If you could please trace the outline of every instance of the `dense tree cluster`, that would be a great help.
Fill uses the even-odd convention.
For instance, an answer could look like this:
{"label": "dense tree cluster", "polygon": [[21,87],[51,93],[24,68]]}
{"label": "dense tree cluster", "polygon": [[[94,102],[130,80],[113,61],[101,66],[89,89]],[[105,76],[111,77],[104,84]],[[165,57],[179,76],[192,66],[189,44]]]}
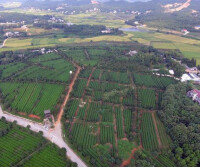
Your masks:
{"label": "dense tree cluster", "polygon": [[[65,33],[70,35],[75,35],[83,37],[88,36],[86,37],[92,36],[96,36],[103,35],[102,31],[106,30],[106,26],[100,25],[70,25],[72,26],[68,26],[64,28]],[[119,35],[123,33],[123,32],[118,29],[114,29],[114,28],[110,30],[110,33],[106,33],[106,34],[110,34]]]}
{"label": "dense tree cluster", "polygon": [[181,167],[192,166],[198,166],[200,162],[200,123],[199,119],[200,115],[200,106],[194,103],[191,99],[186,96],[186,92],[191,89],[191,87],[182,83],[177,84],[169,86],[163,96],[162,107],[162,111],[159,111],[159,115],[161,119],[165,125],[169,134],[173,140],[174,144],[172,152],[172,156],[177,165]]}
{"label": "dense tree cluster", "polygon": [[1,15],[0,20],[1,23],[11,22],[15,23],[19,23],[23,21],[25,21],[25,24],[29,24],[28,23],[32,24],[35,18],[36,19],[45,20],[49,18],[51,16],[47,15],[42,16],[36,15],[32,15],[17,13],[11,13],[1,12],[0,15]]}
{"label": "dense tree cluster", "polygon": [[135,26],[135,21],[139,21],[139,23],[146,24],[153,27],[160,28],[165,28],[169,29],[176,30],[180,31],[182,29],[186,29],[192,32],[193,30],[193,32],[197,31],[193,28],[198,25],[199,25],[200,19],[200,15],[195,16],[195,17],[191,14],[186,12],[170,13],[164,13],[161,11],[155,11],[157,12],[152,12],[149,14],[148,15],[144,14],[137,16],[134,19],[126,21],[126,24]]}

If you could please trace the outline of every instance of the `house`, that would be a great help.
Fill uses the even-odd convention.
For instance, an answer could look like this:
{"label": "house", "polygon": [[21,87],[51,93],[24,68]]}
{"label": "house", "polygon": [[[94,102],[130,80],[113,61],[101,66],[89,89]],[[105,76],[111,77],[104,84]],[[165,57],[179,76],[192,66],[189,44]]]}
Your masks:
{"label": "house", "polygon": [[185,72],[190,73],[194,73],[195,74],[199,73],[199,71],[197,67],[193,67],[191,68],[187,67],[187,70],[186,68]]}
{"label": "house", "polygon": [[200,104],[200,90],[194,89],[192,90],[187,92],[187,96],[191,98],[193,98],[191,99],[199,104]]}
{"label": "house", "polygon": [[106,34],[112,33],[111,32],[111,30],[109,29],[105,29],[107,30],[102,30],[101,33]]}
{"label": "house", "polygon": [[138,53],[136,50],[131,51],[131,49],[128,54],[131,56],[133,56]]}
{"label": "house", "polygon": [[189,34],[189,31],[186,29],[184,29],[180,31],[184,34],[182,35],[185,35]]}
{"label": "house", "polygon": [[195,75],[197,74],[191,73],[186,73],[182,75],[181,78],[181,82],[193,81],[199,83],[200,83],[200,79],[199,76]]}
{"label": "house", "polygon": [[174,75],[174,70],[169,70],[169,74]]}
{"label": "house", "polygon": [[200,30],[200,25],[193,27],[197,30]]}
{"label": "house", "polygon": [[45,110],[44,112],[46,120],[47,119],[51,118],[51,111],[50,110]]}

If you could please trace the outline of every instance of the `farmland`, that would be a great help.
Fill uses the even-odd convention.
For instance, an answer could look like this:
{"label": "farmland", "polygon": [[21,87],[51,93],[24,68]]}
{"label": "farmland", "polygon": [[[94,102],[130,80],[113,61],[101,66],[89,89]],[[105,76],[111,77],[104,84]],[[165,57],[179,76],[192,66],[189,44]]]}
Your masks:
{"label": "farmland", "polygon": [[34,57],[30,56],[27,61],[22,63],[23,59],[18,61],[0,65],[1,73],[1,80],[0,84],[1,98],[3,103],[3,107],[12,113],[19,114],[23,113],[24,116],[29,117],[29,115],[35,115],[35,118],[41,121],[44,116],[43,111],[49,109],[51,110],[53,114],[56,114],[58,108],[61,103],[61,96],[65,91],[65,87],[70,81],[70,77],[69,70],[74,71],[75,69],[73,65],[59,55],[54,53],[42,55],[38,53],[38,55]]}
{"label": "farmland", "polygon": [[[70,38],[72,37],[65,38],[61,37],[53,38],[49,37],[43,38],[35,38],[15,39],[11,39],[7,40],[5,48],[1,49],[2,51],[22,49],[30,48],[43,47],[53,46],[67,44],[80,43],[91,42],[91,41],[95,42],[106,41],[108,38],[111,42],[112,41],[124,42],[137,41],[142,44],[154,46],[155,48],[162,49],[176,49],[180,50],[185,57],[189,58],[193,58],[197,59],[197,63],[199,64],[199,54],[200,50],[199,45],[199,40],[182,37],[177,35],[173,35],[161,33],[153,32],[125,32],[125,36],[102,36],[87,38]],[[91,60],[89,62],[82,59],[81,61],[85,64],[96,64],[96,62]]]}
{"label": "farmland", "polygon": [[[1,16],[0,35],[0,101],[4,114],[15,118],[24,117],[31,124],[25,128],[17,126],[16,122],[8,123],[4,119],[0,120],[0,166],[4,167],[11,166],[15,167],[22,166],[76,167],[76,164],[70,163],[66,157],[66,149],[60,149],[43,138],[41,132],[37,133],[32,132],[33,124],[41,125],[45,137],[48,132],[48,138],[59,145],[69,146],[73,151],[67,150],[69,157],[81,166],[96,167],[138,167],[149,166],[162,167],[189,166],[193,167],[200,166],[199,153],[200,148],[199,143],[199,107],[184,95],[190,89],[195,89],[192,84],[179,84],[177,79],[184,71],[178,61],[179,59],[189,67],[200,65],[200,38],[198,30],[185,35],[180,31],[190,24],[183,18],[192,15],[195,20],[190,19],[192,24],[199,19],[199,8],[191,0],[189,7],[181,12],[165,13],[165,15],[172,15],[182,21],[183,27],[174,31],[160,29],[162,21],[151,22],[148,26],[156,24],[157,28],[147,27],[145,21],[139,19],[144,14],[146,19],[151,18],[157,10],[157,6],[167,2],[156,3],[148,2],[146,7],[141,1],[131,5],[124,1],[110,2],[80,6],[69,6],[70,3],[79,4],[82,0],[76,0],[66,3],[50,1],[39,1],[28,3],[0,3]],[[49,109],[54,117],[49,118],[52,126],[48,128],[44,125],[49,114],[44,115],[44,111]],[[97,32],[98,26],[111,31],[111,33]],[[84,0],[85,4],[99,2]],[[169,76],[170,70],[174,70],[175,74]],[[70,24],[76,27],[69,31]],[[130,28],[134,31],[127,31],[122,28]],[[135,21],[133,25],[128,24],[130,20]],[[7,32],[18,32],[7,36]],[[176,22],[175,29],[180,26]],[[191,62],[183,57],[192,59]]]}
{"label": "farmland", "polygon": [[[160,126],[160,121],[158,125],[158,132],[156,132],[155,126],[152,115],[155,109],[161,108],[162,94],[168,85],[177,83],[173,79],[165,77],[158,77],[151,74],[142,74],[118,69],[113,71],[112,67],[116,64],[107,69],[98,65],[99,64],[103,64],[105,59],[109,57],[117,57],[121,54],[116,54],[111,47],[107,48],[95,47],[92,51],[92,47],[74,48],[75,53],[80,53],[80,59],[84,59],[89,61],[93,58],[95,58],[97,65],[91,64],[90,65],[86,63],[74,85],[74,89],[71,94],[71,98],[66,107],[65,106],[64,121],[65,133],[69,142],[70,142],[72,146],[89,165],[98,166],[111,166],[117,162],[110,161],[110,157],[123,161],[128,160],[133,148],[140,147],[150,152],[160,150],[157,136],[160,136],[162,148],[168,148],[169,144],[162,140],[166,137],[165,129]],[[78,54],[71,56],[72,48],[68,49],[61,49],[61,52],[81,65],[83,65],[79,58]],[[121,47],[119,52],[123,53],[128,48],[124,47]],[[105,50],[111,51],[109,54]],[[101,53],[101,58],[98,57]],[[159,121],[156,116],[156,121]]]}
{"label": "farmland", "polygon": [[[70,161],[66,159],[65,152],[61,154],[58,152],[62,152],[58,147],[53,144],[48,143],[48,141],[43,138],[41,134],[34,133],[32,132],[28,129],[20,127],[12,123],[5,122],[5,120],[0,120],[0,130],[1,134],[0,139],[0,146],[1,152],[0,163],[2,167],[13,166],[40,166],[45,164],[47,166],[66,166],[66,164],[71,164],[71,162]],[[6,131],[4,130],[5,128],[6,126]]]}
{"label": "farmland", "polygon": [[163,147],[165,148],[169,148],[169,147],[172,142],[171,137],[170,139],[169,135],[166,134],[166,130],[163,124],[159,119],[157,115],[155,116],[158,129],[159,134],[161,141]]}
{"label": "farmland", "polygon": [[158,143],[156,135],[155,128],[153,123],[153,119],[152,118],[151,113],[143,113],[142,120],[141,130],[142,132],[142,141],[144,148],[150,151],[158,149]]}
{"label": "farmland", "polygon": [[139,101],[141,107],[143,108],[150,109],[154,109],[156,107],[156,103],[155,90],[147,89],[138,89]]}
{"label": "farmland", "polygon": [[[162,95],[168,85],[177,83],[173,79],[166,77],[158,77],[152,74],[144,73],[132,70],[138,64],[140,57],[131,57],[125,54],[132,49],[140,48],[140,45],[136,44],[132,46],[117,45],[105,46],[99,45],[95,46],[65,47],[56,48],[52,53],[44,54],[32,52],[25,53],[24,57],[0,65],[1,71],[2,69],[0,87],[1,97],[4,109],[9,112],[29,118],[33,115],[35,120],[40,121],[44,118],[44,110],[50,109],[55,117],[56,116],[63,101],[64,95],[74,74],[75,69],[74,64],[82,67],[73,87],[70,97],[64,109],[64,114],[62,119],[65,138],[71,146],[84,161],[89,165],[102,167],[115,165],[119,166],[126,160],[131,158],[132,150],[138,148],[144,149],[151,152],[163,148],[169,148],[170,141],[164,141],[167,136],[160,120],[156,117],[158,132],[156,132],[155,125],[151,114],[157,109],[161,109]],[[59,157],[55,148],[51,155],[46,156],[46,153],[53,147],[49,145],[48,147],[42,148],[40,152],[35,154],[24,163],[24,166],[28,166],[33,163],[41,164],[46,162],[48,156],[54,161],[61,166],[65,163],[64,159]],[[125,62],[129,67],[117,64],[116,62]],[[160,136],[161,142],[161,148],[157,140],[157,136]],[[105,67],[106,63],[110,63],[113,65]],[[147,70],[142,66],[141,71]],[[43,157],[40,161],[39,157]],[[72,71],[71,76],[69,71]]]}
{"label": "farmland", "polygon": [[149,75],[144,75],[134,74],[133,77],[136,85],[139,86],[143,86],[157,88],[164,89],[169,85],[177,82],[173,79],[164,77],[160,77]]}

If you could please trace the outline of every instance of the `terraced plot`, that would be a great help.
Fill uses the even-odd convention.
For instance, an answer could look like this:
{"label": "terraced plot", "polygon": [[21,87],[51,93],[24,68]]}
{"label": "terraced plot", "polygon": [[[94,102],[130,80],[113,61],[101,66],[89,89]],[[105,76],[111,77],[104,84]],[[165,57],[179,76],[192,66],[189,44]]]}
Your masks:
{"label": "terraced plot", "polygon": [[142,144],[145,149],[149,151],[154,151],[158,149],[158,143],[156,135],[156,133],[152,117],[152,114],[150,113],[143,113],[142,118],[141,130],[142,132]]}
{"label": "terraced plot", "polygon": [[155,90],[149,89],[138,89],[138,94],[139,104],[142,108],[149,109],[155,109],[156,105],[156,99]]}
{"label": "terraced plot", "polygon": [[149,75],[143,75],[137,74],[133,74],[133,78],[136,85],[139,86],[143,86],[156,88],[165,89],[168,85],[176,83],[177,82],[173,79],[168,77],[160,77]]}
{"label": "terraced plot", "polygon": [[50,109],[50,110],[54,111],[55,107],[55,106],[58,102],[60,98],[60,97],[64,90],[64,86],[63,85],[51,84],[46,84],[26,83],[19,83],[3,82],[5,83],[0,83],[0,89],[2,93],[3,102],[5,103],[5,108],[10,107],[12,111],[23,112],[27,114],[33,114],[38,116],[42,118],[44,117],[44,110]]}
{"label": "terraced plot", "polygon": [[66,156],[66,151],[57,147],[56,145],[48,143],[48,141],[42,137],[42,135],[38,133],[35,133],[26,128],[21,127],[13,123],[6,122],[5,120],[1,119],[0,120],[0,148],[1,152],[0,161],[0,167],[16,166],[31,167],[29,166],[37,167],[42,166],[55,167],[65,167],[67,166],[76,167],[76,165],[68,160]]}

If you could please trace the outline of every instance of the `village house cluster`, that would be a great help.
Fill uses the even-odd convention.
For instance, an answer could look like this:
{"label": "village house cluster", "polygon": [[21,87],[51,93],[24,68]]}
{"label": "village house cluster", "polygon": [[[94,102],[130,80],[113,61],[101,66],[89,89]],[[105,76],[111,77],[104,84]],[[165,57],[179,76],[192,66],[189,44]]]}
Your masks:
{"label": "village house cluster", "polygon": [[196,83],[200,83],[200,72],[197,67],[194,67],[190,68],[186,66],[186,70],[184,71],[187,72],[183,74],[181,78],[181,82],[192,81]]}
{"label": "village house cluster", "polygon": [[187,96],[191,98],[192,98],[193,101],[198,103],[199,105],[200,103],[200,90],[194,89],[192,90],[187,92]]}

